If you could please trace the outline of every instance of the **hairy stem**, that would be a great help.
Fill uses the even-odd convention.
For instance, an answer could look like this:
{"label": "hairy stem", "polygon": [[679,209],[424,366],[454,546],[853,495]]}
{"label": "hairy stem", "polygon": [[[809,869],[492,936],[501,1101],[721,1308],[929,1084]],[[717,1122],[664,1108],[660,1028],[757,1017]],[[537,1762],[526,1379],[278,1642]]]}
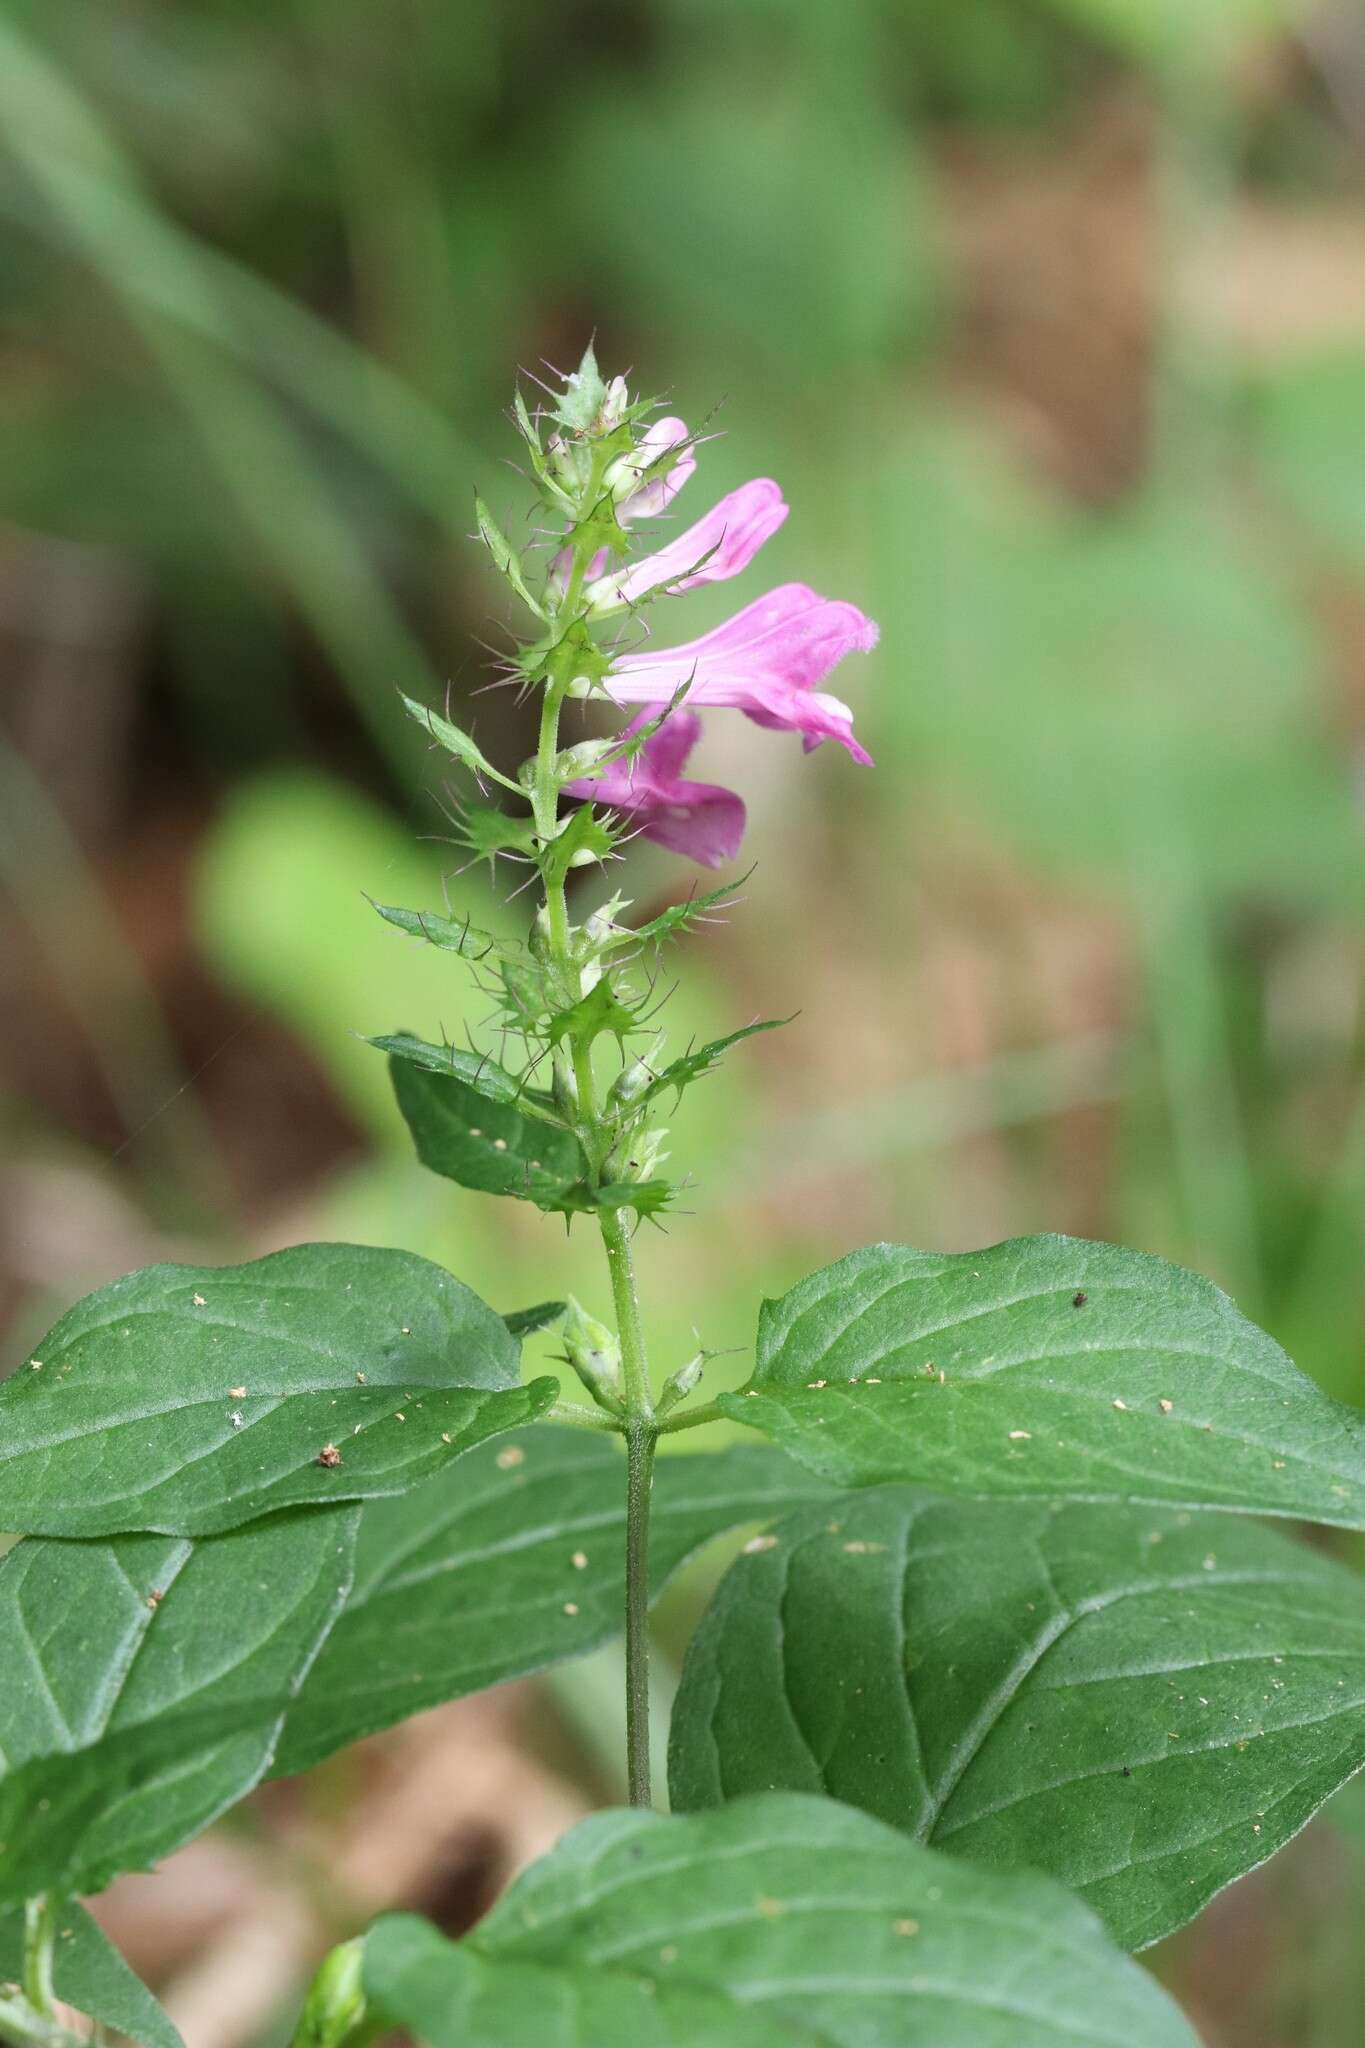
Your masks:
{"label": "hairy stem", "polygon": [[628,1786],[631,1805],[651,1804],[650,1733],[649,1721],[648,1548],[652,1471],[659,1426],[654,1414],[640,1315],[630,1232],[619,1212],[606,1212],[600,1219],[610,1272],[614,1308],[621,1347],[622,1389],[626,1411],[627,1469],[626,1580],[626,1682]]}
{"label": "hairy stem", "polygon": [[[627,1774],[631,1804],[647,1806],[651,1803],[648,1613],[648,1535],[653,1462],[658,1433],[642,1329],[630,1232],[622,1212],[603,1210],[598,1215],[610,1272],[613,1305],[621,1354],[623,1417],[594,1417],[576,1404],[560,1403],[552,1414],[581,1425],[623,1431],[627,1444],[626,1633]],[[559,789],[556,773],[559,715],[572,676],[552,664],[546,678],[532,788],[532,802],[538,838],[547,848],[555,832]],[[599,1175],[610,1144],[610,1130],[599,1109],[590,1044],[575,1039],[569,1055],[578,1126],[593,1176]],[[548,949],[569,982],[573,969],[572,938],[562,874],[543,870]],[[555,620],[573,622],[594,543],[575,537],[568,578]],[[601,483],[596,464],[581,501],[590,507]]]}
{"label": "hairy stem", "polygon": [[631,1806],[648,1807],[652,1802],[650,1744],[648,1540],[651,1485],[657,1433],[652,1422],[629,1427],[627,1438],[626,1620],[626,1725],[628,1796]]}

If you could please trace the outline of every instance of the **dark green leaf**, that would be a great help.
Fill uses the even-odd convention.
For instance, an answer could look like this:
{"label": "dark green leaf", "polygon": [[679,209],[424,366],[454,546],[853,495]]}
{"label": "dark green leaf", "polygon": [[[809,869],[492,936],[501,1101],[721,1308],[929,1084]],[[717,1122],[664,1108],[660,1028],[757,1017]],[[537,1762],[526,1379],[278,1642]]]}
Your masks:
{"label": "dark green leaf", "polygon": [[778,2048],[803,2042],[827,2048],[1051,2048],[1068,2039],[1096,2048],[1194,2048],[1194,2036],[1162,1989],[1108,1943],[1093,1916],[1044,1877],[984,1872],[916,1844],[871,1819],[828,1801],[774,1793],[700,1816],[668,1818],[642,1811],[602,1813],[582,1823],[518,1880],[471,1935],[456,1945],[410,1917],[381,1920],[366,1939],[365,1982],[376,2009],[437,2048],[522,2048],[530,2040],[552,2041],[558,2048]]}
{"label": "dark green leaf", "polygon": [[379,904],[370,899],[376,912],[388,922],[409,935],[424,940],[438,948],[476,959],[483,958],[494,949],[496,942],[491,935],[472,926],[469,920]]}
{"label": "dark green leaf", "polygon": [[[70,1901],[62,1906],[57,1919],[54,1955],[54,1988],[60,2001],[147,2048],[185,2048],[180,2036],[153,1996],[131,1970],[95,1920],[80,1905]],[[0,1914],[0,1982],[18,1981],[23,1962],[24,1914],[21,1908]]]}
{"label": "dark green leaf", "polygon": [[301,1245],[237,1267],[160,1266],[133,1273],[75,1305],[0,1390],[0,1484],[10,1525],[28,1533],[89,1536],[139,1528],[189,1535],[213,1533],[286,1505],[400,1493],[486,1437],[534,1418],[556,1395],[553,1379],[519,1385],[519,1348],[496,1313],[443,1269],[410,1253],[347,1245]]}
{"label": "dark green leaf", "polygon": [[559,1301],[552,1301],[537,1304],[526,1309],[506,1314],[503,1319],[509,1331],[518,1341],[553,1326],[565,1312],[566,1303]]}
{"label": "dark green leaf", "polygon": [[587,1188],[588,1162],[576,1137],[570,1132],[534,1121],[506,1102],[495,1101],[453,1073],[430,1071],[403,1058],[391,1059],[390,1068],[395,1092],[423,1165],[468,1188],[527,1200],[546,1210],[591,1207]]}
{"label": "dark green leaf", "polygon": [[[291,1710],[275,1766],[278,1773],[304,1769],[347,1742],[436,1704],[591,1650],[621,1631],[624,1594],[625,1467],[615,1442],[578,1430],[538,1426],[471,1454],[459,1467],[458,1484],[432,1483],[397,1501],[371,1504],[363,1512],[354,1586],[345,1612]],[[651,1578],[656,1591],[691,1553],[725,1529],[766,1520],[822,1490],[820,1483],[769,1448],[752,1444],[717,1453],[662,1457],[656,1470],[650,1551]]]}
{"label": "dark green leaf", "polygon": [[793,1020],[789,1018],[756,1022],[689,1052],[670,1063],[647,1088],[640,1100],[644,1102],[671,1088],[675,1088],[680,1092],[694,1080],[714,1068],[730,1047],[753,1035],[781,1027]]}
{"label": "dark green leaf", "polygon": [[0,1842],[0,1899],[11,1903],[44,1891],[62,1895],[98,1890],[120,1870],[141,1869],[187,1840],[256,1784],[270,1763],[283,1716],[351,1587],[359,1507],[293,1510],[199,1542],[156,1535],[129,1535],[101,1542],[26,1538],[0,1562],[0,1637],[7,1649],[0,1685]]}
{"label": "dark green leaf", "polygon": [[1215,1891],[1269,1857],[1365,1760],[1365,1587],[1354,1573],[1276,1532],[1223,1516],[1066,1504],[962,1502],[896,1487],[838,1496],[794,1514],[731,1568],[690,1647],[672,1726],[670,1781],[674,1809],[698,1808],[771,1786],[828,1794],[980,1864],[1041,1868],[1081,1893],[1125,1947],[1146,1946],[1191,1918]]}
{"label": "dark green leaf", "polygon": [[941,1255],[884,1245],[857,1252],[803,1281],[761,1314],[756,1368],[745,1393],[719,1396],[721,1410],[763,1431],[835,1483],[857,1485],[908,1479],[967,1494],[1165,1502],[1302,1517],[1345,1526],[1365,1526],[1365,1417],[1324,1396],[1214,1285],[1159,1259],[1105,1244],[1048,1236],[1012,1241],[975,1254]]}
{"label": "dark green leaf", "polygon": [[667,1204],[671,1191],[666,1183],[616,1183],[594,1188],[589,1181],[587,1160],[574,1134],[530,1118],[510,1106],[489,1099],[452,1074],[432,1072],[405,1059],[391,1059],[390,1069],[397,1098],[424,1166],[470,1189],[529,1201],[545,1211],[571,1214],[601,1208],[635,1207],[642,1215]]}

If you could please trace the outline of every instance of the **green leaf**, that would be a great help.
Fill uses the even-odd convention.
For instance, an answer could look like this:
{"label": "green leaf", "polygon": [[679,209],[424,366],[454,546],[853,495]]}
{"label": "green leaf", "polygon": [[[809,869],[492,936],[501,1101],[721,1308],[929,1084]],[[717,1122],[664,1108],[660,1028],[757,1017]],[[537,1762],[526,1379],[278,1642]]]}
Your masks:
{"label": "green leaf", "polygon": [[698,2048],[774,2048],[803,2042],[829,2048],[1053,2048],[1064,2038],[1095,2048],[1193,2048],[1195,2036],[1157,1983],[1110,1945],[1092,1915],[1044,1877],[979,1872],[829,1801],[773,1793],[700,1816],[667,1818],[647,1812],[607,1812],[582,1823],[516,1882],[471,1935],[456,1945],[408,1916],[381,1920],[366,1938],[365,1987],[376,2009],[437,2048],[521,2048],[530,2039],[552,2039],[556,2048]]}
{"label": "green leaf", "polygon": [[[434,1482],[397,1501],[371,1503],[363,1510],[355,1582],[344,1613],[290,1711],[275,1767],[280,1774],[307,1768],[337,1748],[418,1711],[594,1649],[621,1632],[624,1600],[625,1465],[616,1443],[582,1431],[540,1425],[472,1453],[459,1469],[458,1484]],[[651,1583],[656,1593],[687,1557],[714,1536],[744,1523],[766,1521],[825,1489],[768,1446],[748,1445],[723,1451],[661,1457],[656,1468],[650,1543]]]}
{"label": "green leaf", "polygon": [[158,1266],[130,1274],[70,1309],[0,1391],[0,1485],[8,1524],[29,1534],[92,1536],[137,1529],[196,1536],[221,1530],[287,1505],[398,1493],[432,1474],[484,1438],[532,1419],[556,1396],[554,1379],[519,1385],[519,1349],[499,1315],[441,1268],[412,1254],[367,1246],[301,1245],[237,1267]]}
{"label": "green leaf", "polygon": [[756,1034],[780,1028],[793,1020],[788,1018],[756,1022],[693,1050],[673,1061],[649,1084],[639,1101],[647,1102],[670,1088],[676,1088],[680,1094],[691,1082],[716,1067],[726,1051],[734,1045]]}
{"label": "green leaf", "polygon": [[384,905],[368,899],[380,917],[409,935],[424,940],[438,948],[476,959],[482,959],[495,948],[496,942],[490,934],[474,927],[469,920]]}
{"label": "green leaf", "polygon": [[1219,1889],[1272,1855],[1365,1761],[1365,1587],[1356,1574],[1277,1532],[1223,1516],[1065,1504],[963,1503],[896,1486],[833,1498],[795,1513],[731,1568],[690,1646],[672,1723],[670,1782],[674,1810],[704,1807],[771,1786],[828,1794],[980,1864],[1041,1868],[1081,1894],[1125,1947],[1142,1947],[1181,1926]]}
{"label": "green leaf", "polygon": [[913,1480],[958,1493],[1162,1502],[1308,1518],[1349,1527],[1365,1526],[1365,1417],[1324,1396],[1213,1284],[1159,1259],[1105,1244],[1046,1236],[1011,1241],[980,1252],[944,1256],[886,1244],[860,1251],[807,1278],[761,1313],[756,1368],[744,1393],[719,1396],[720,1410],[757,1428],[837,1484],[853,1485]]}
{"label": "green leaf", "polygon": [[530,1089],[522,1078],[510,1074],[488,1055],[462,1050],[449,1045],[434,1045],[406,1032],[367,1039],[367,1043],[396,1059],[407,1061],[427,1071],[453,1077],[488,1101],[504,1104],[532,1103],[547,1110],[552,1107],[552,1098],[543,1092]]}
{"label": "green leaf", "polygon": [[547,1301],[524,1309],[506,1314],[503,1319],[508,1331],[519,1341],[553,1326],[565,1312],[566,1303],[562,1301]]}
{"label": "green leaf", "polygon": [[672,1190],[663,1182],[590,1184],[586,1157],[574,1134],[523,1115],[520,1111],[483,1095],[453,1074],[432,1072],[405,1059],[391,1059],[391,1074],[396,1095],[422,1164],[444,1177],[474,1190],[530,1201],[543,1210],[568,1215],[600,1208],[636,1207],[642,1215],[666,1204]]}
{"label": "green leaf", "polygon": [[451,1071],[434,1072],[403,1057],[390,1059],[393,1086],[423,1165],[467,1188],[525,1199],[546,1210],[588,1208],[587,1160],[575,1135],[530,1119],[506,1101],[495,1100]]}
{"label": "green leaf", "polygon": [[435,742],[477,774],[486,777],[519,794],[519,784],[501,773],[485,756],[470,736],[448,720],[412,698],[400,693],[404,705],[410,716],[428,732]]}
{"label": "green leaf", "polygon": [[484,502],[476,495],[475,508],[480,534],[498,570],[519,598],[536,617],[545,619],[544,609],[525,582],[519,557],[506,538]]}
{"label": "green leaf", "polygon": [[255,1785],[268,1767],[285,1711],[351,1587],[359,1507],[291,1510],[200,1542],[155,1535],[129,1535],[102,1542],[28,1538],[0,1562],[0,1636],[7,1648],[0,1688],[0,1841],[0,1900],[100,1890],[119,1870],[143,1869],[187,1840]]}
{"label": "green leaf", "polygon": [[[89,1913],[73,1901],[62,1905],[57,1918],[53,1965],[55,1994],[62,2002],[147,2048],[185,2048],[181,2037],[150,1991],[143,1985]],[[22,1908],[0,1914],[0,1982],[20,1980],[23,1965],[24,1919]]]}

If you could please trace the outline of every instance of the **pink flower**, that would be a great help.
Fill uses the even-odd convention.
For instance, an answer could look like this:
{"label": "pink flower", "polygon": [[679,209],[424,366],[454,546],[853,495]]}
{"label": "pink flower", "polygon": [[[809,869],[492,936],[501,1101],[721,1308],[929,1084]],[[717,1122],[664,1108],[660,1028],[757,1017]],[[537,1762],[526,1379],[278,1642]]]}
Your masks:
{"label": "pink flower", "polygon": [[718,706],[738,708],[763,727],[801,731],[808,751],[828,737],[839,741],[860,764],[871,765],[871,757],[852,736],[852,713],[845,704],[815,687],[848,652],[872,649],[878,639],[878,627],[853,604],[821,597],[807,586],[794,583],[780,586],[748,605],[717,629],[679,647],[619,656],[603,687],[617,703],[665,705],[684,686],[688,708]]}
{"label": "pink flower", "polygon": [[[681,780],[681,771],[701,732],[701,719],[693,713],[681,709],[670,714],[633,759],[618,760],[594,774],[564,785],[564,795],[592,800],[633,817],[643,836],[705,866],[716,867],[737,855],[745,825],[745,806],[738,795],[721,787]],[[642,711],[626,729],[626,736],[637,731],[650,715]]]}
{"label": "pink flower", "polygon": [[[598,615],[635,602],[651,591],[667,584],[675,593],[740,574],[789,514],[778,484],[768,479],[752,480],[720,500],[704,517],[659,550],[589,584],[586,600]],[[623,517],[633,500],[627,500],[622,509]]]}
{"label": "pink flower", "polygon": [[696,455],[688,443],[688,429],[681,419],[668,415],[649,426],[632,454],[621,459],[622,481],[639,478],[671,448],[680,447],[681,451],[665,474],[631,488],[618,507],[618,517],[624,525],[663,512],[697,468]]}

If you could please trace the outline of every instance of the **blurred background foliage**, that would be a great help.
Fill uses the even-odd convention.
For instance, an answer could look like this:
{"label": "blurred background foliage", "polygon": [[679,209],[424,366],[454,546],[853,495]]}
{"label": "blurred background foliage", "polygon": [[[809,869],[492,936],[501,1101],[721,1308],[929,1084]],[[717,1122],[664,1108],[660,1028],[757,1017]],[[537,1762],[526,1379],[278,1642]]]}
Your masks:
{"label": "blurred background foliage", "polygon": [[[697,506],[750,474],[777,475],[794,511],[741,594],[793,575],[860,603],[883,624],[879,652],[840,675],[877,770],[714,717],[701,771],[746,790],[757,869],[729,926],[690,939],[669,1016],[679,1037],[800,1010],[690,1097],[674,1137],[696,1211],[643,1248],[657,1363],[750,1340],[757,1296],[870,1236],[953,1248],[1047,1227],[1121,1238],[1211,1271],[1336,1394],[1365,1401],[1365,1058],[1361,812],[1365,753],[1365,15],[1334,0],[470,0],[9,0],[0,14],[0,633],[1,1299],[14,1357],[73,1294],[158,1255],[248,1251],[323,1233],[418,1246],[506,1308],[584,1279],[585,1244],[420,1174],[361,1032],[477,1026],[480,1006],[453,965],[385,931],[361,892],[514,922],[525,912],[479,872],[453,880],[434,769],[396,694],[444,698],[509,762],[531,750],[525,708],[483,686],[506,613],[469,535],[474,484],[524,532],[505,419],[514,369],[572,364],[593,329],[602,359],[711,427]],[[1360,2039],[1360,1801],[1224,1900],[1161,1961],[1219,2048],[1346,2048]],[[557,1736],[517,1737],[533,1770],[609,1794],[610,1662],[557,1685]],[[181,1979],[224,1915],[158,1953],[143,1894],[119,1928],[144,1966]],[[676,862],[641,847],[623,877],[641,912],[687,886]],[[364,1800],[345,1770],[299,1796],[312,1816]],[[468,1845],[449,1915],[474,1910],[491,1866]],[[261,2039],[213,2005],[191,2045]],[[689,598],[688,631],[724,615],[736,592]],[[295,1807],[249,1815],[279,1850]],[[664,1614],[665,1641],[681,1642],[696,1588]]]}

